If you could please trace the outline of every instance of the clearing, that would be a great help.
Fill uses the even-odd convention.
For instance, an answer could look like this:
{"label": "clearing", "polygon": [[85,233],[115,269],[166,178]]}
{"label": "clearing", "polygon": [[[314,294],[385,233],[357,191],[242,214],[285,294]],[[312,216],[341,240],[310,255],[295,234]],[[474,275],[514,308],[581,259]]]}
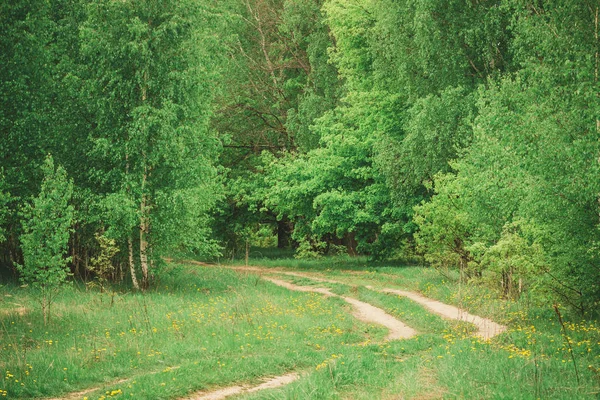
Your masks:
{"label": "clearing", "polygon": [[479,398],[596,398],[600,388],[600,331],[597,322],[580,320],[563,310],[566,323],[563,329],[551,309],[528,307],[524,303],[503,301],[478,286],[458,285],[428,268],[364,267],[342,261],[335,265],[324,261],[298,267],[292,261],[276,260],[277,269],[269,261],[257,267],[221,266],[171,261],[154,288],[142,296],[118,287],[104,293],[75,285],[57,297],[50,325],[43,327],[31,290],[9,285],[1,286],[0,323],[0,398],[105,400],[111,398],[159,399],[292,398],[312,399]]}

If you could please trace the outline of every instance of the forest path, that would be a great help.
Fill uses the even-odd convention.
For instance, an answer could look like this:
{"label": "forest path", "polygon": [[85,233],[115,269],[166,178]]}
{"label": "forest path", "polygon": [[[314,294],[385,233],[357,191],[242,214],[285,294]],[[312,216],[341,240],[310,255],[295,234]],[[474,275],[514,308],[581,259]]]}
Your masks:
{"label": "forest path", "polygon": [[412,337],[416,334],[415,330],[409,327],[394,317],[383,310],[372,305],[350,297],[342,296],[336,294],[325,288],[317,288],[309,286],[301,286],[277,279],[268,277],[262,278],[275,284],[291,290],[306,292],[314,292],[330,296],[340,297],[345,301],[353,306],[354,311],[353,314],[355,318],[364,322],[382,325],[390,331],[384,340],[390,340],[407,339]]}
{"label": "forest path", "polygon": [[[385,293],[398,295],[407,298],[424,306],[431,311],[445,318],[471,323],[478,328],[476,335],[486,339],[490,339],[505,331],[508,328],[489,319],[481,317],[471,314],[466,311],[454,306],[443,303],[439,301],[427,298],[418,293],[396,289],[385,288],[378,291]],[[370,290],[378,290],[369,286],[365,286]]]}
{"label": "forest path", "polygon": [[[422,305],[429,310],[438,315],[444,318],[467,322],[476,326],[478,330],[475,334],[485,339],[490,339],[506,331],[507,327],[497,323],[489,319],[472,314],[455,306],[450,305],[426,297],[420,294],[415,292],[391,288],[375,288],[369,285],[357,285],[366,287],[368,289],[384,293],[397,295],[408,298],[413,301]],[[349,284],[356,285],[355,283],[350,283],[323,278],[310,273],[302,273],[289,271],[279,268],[267,268],[251,266],[233,266],[228,268],[245,272],[264,274],[279,274],[309,279],[320,282],[339,284]]]}
{"label": "forest path", "polygon": [[[241,272],[257,274],[263,279],[282,287],[295,291],[320,293],[326,296],[334,296],[339,297],[353,306],[355,317],[363,322],[381,324],[390,330],[386,340],[392,340],[409,338],[415,335],[416,331],[382,310],[372,305],[350,297],[338,295],[325,288],[297,285],[268,275],[284,275],[308,279],[319,282],[339,284],[355,284],[325,278],[309,273],[301,273],[279,268],[268,268],[252,266],[224,266],[226,268]],[[397,289],[387,288],[378,289],[368,285],[359,285],[375,291],[402,296],[422,305],[431,311],[445,318],[468,322],[474,324],[478,329],[477,335],[487,339],[494,337],[506,330],[506,326],[498,324],[488,319],[477,316],[453,306],[423,296],[419,293]],[[281,376],[272,378],[257,386],[237,385],[209,391],[203,391],[184,398],[183,400],[221,400],[232,396],[280,387],[293,382],[300,378],[299,374],[294,372]],[[187,263],[210,267],[216,267],[215,265],[192,261],[185,261]]]}
{"label": "forest path", "polygon": [[203,391],[184,398],[184,400],[221,400],[231,396],[256,392],[262,390],[277,388],[291,383],[300,378],[300,375],[296,373],[291,373],[284,375],[269,379],[262,383],[256,386],[240,385],[227,387],[212,391]]}
{"label": "forest path", "polygon": [[[445,318],[468,322],[473,324],[478,328],[477,335],[485,339],[489,339],[505,331],[508,327],[496,323],[492,320],[471,314],[457,307],[428,298],[418,293],[394,288],[378,288],[350,281],[339,281],[325,278],[314,273],[289,271],[283,268],[270,268],[251,266],[223,266],[226,268],[241,272],[257,274],[263,279],[291,290],[306,292],[314,292],[329,296],[341,297],[345,301],[353,306],[355,317],[363,322],[379,324],[389,329],[387,340],[392,340],[409,338],[417,334],[414,330],[381,309],[351,297],[337,295],[328,289],[310,286],[302,286],[269,276],[273,275],[283,275],[308,279],[319,282],[360,286],[371,290],[394,295],[402,296],[422,305],[431,311]],[[280,387],[292,383],[300,378],[300,374],[293,372],[284,375],[267,379],[263,383],[253,386],[241,384],[210,391],[203,391],[188,395],[184,400],[216,400],[225,399],[232,396]],[[69,400],[80,399],[86,394],[96,391],[97,387],[86,390],[69,394],[64,397],[49,400]],[[185,263],[199,265],[206,267],[217,267],[216,265],[193,261],[185,261]],[[119,380],[115,383],[123,383],[133,378]],[[349,277],[354,275],[351,270],[347,272]]]}
{"label": "forest path", "polygon": [[[90,394],[99,390],[103,388],[106,384],[103,386],[96,386],[76,392],[74,392],[67,394],[63,397],[56,397],[44,400],[79,400],[87,398],[85,395]],[[110,385],[117,385],[134,380],[138,375],[127,378],[120,379],[110,382]],[[152,375],[157,374],[164,371],[164,369],[153,371],[144,375]],[[179,369],[179,366],[172,366],[167,368],[171,370]]]}
{"label": "forest path", "polygon": [[[325,288],[298,285],[282,280],[271,277],[264,276],[264,272],[271,272],[269,270],[257,267],[230,267],[241,272],[259,273],[261,278],[274,284],[294,291],[318,293],[330,297],[339,297],[348,303],[351,304],[354,310],[353,314],[355,318],[364,322],[382,325],[390,331],[384,340],[390,340],[407,339],[413,337],[417,332],[383,310],[372,305],[350,297],[338,295]],[[232,396],[254,392],[262,390],[275,388],[286,385],[295,381],[301,377],[298,373],[290,373],[285,375],[272,378],[259,385],[251,387],[247,385],[236,385],[210,391],[203,391],[184,398],[183,400],[221,400]],[[288,275],[307,278],[314,280],[335,283],[335,281],[330,281],[323,279],[308,277],[298,273],[276,271]],[[205,266],[210,266],[207,264],[192,262]]]}

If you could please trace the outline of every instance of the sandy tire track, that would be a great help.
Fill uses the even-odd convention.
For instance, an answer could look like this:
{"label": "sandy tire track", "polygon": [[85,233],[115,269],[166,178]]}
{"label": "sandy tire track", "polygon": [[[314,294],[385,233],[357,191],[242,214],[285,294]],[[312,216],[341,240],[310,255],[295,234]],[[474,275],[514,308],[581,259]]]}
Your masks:
{"label": "sandy tire track", "polygon": [[277,388],[291,383],[299,379],[300,375],[297,373],[288,373],[288,374],[272,378],[256,386],[240,385],[232,386],[219,389],[212,391],[203,391],[184,398],[183,400],[221,400],[231,396],[256,392],[258,391]]}
{"label": "sandy tire track", "polygon": [[[69,393],[63,397],[58,397],[47,399],[45,400],[78,400],[84,398],[88,394],[95,392],[107,386],[115,386],[136,379],[139,375],[135,376],[116,380],[112,382],[107,382],[100,386],[96,386],[76,392]],[[140,376],[149,375],[154,375],[165,371],[163,370],[153,371]],[[180,368],[180,366],[172,366],[166,368],[169,370],[175,370]]]}
{"label": "sandy tire track", "polygon": [[[481,317],[470,313],[455,306],[450,305],[426,297],[418,293],[404,290],[388,288],[379,289],[366,285],[367,289],[389,294],[393,294],[408,298],[413,301],[422,305],[429,310],[438,315],[444,318],[467,322],[476,326],[478,330],[475,334],[485,339],[490,339],[506,331],[506,326],[495,322],[490,319]],[[348,283],[317,277],[310,274],[286,271],[278,269],[268,269],[257,267],[232,267],[238,271],[257,272],[262,274],[267,273],[274,273],[310,279],[315,281],[339,284],[348,284]]]}
{"label": "sandy tire track", "polygon": [[417,332],[383,310],[372,305],[350,297],[342,296],[336,294],[325,288],[318,288],[307,286],[300,286],[279,279],[267,277],[262,278],[282,287],[292,290],[304,292],[314,292],[330,296],[340,297],[348,303],[352,305],[354,311],[353,314],[356,318],[364,322],[376,324],[384,326],[389,330],[389,334],[384,338],[387,340],[407,339],[413,337]]}
{"label": "sandy tire track", "polygon": [[[474,324],[478,329],[476,334],[484,339],[490,339],[507,330],[506,326],[497,323],[489,319],[481,317],[471,314],[466,311],[454,306],[446,304],[436,300],[430,299],[419,294],[413,292],[395,289],[384,288],[378,291],[390,294],[393,294],[408,298],[424,306],[431,311],[443,317],[460,321],[463,321]],[[366,287],[372,290],[377,290],[368,286]]]}

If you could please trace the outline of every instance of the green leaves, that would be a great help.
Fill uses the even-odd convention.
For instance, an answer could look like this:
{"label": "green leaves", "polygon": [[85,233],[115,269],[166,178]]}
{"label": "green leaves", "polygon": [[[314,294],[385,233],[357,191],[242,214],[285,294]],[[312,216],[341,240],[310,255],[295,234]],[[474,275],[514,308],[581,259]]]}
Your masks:
{"label": "green leaves", "polygon": [[52,157],[48,156],[43,167],[44,178],[41,188],[41,192],[23,212],[24,218],[22,223],[24,233],[20,236],[24,259],[24,265],[19,267],[22,282],[38,287],[56,287],[65,282],[68,274],[66,266],[69,259],[65,257],[73,220],[73,206],[69,204],[73,189],[73,184],[67,177],[65,170],[59,166],[55,168]]}
{"label": "green leaves", "polygon": [[[322,138],[320,147],[297,157],[292,156],[273,163],[269,170],[268,183],[271,188],[267,193],[267,205],[273,208],[281,218],[286,217],[295,223],[293,238],[302,244],[301,251],[307,254],[325,251],[339,239],[349,244],[349,251],[353,253],[357,244],[359,250],[371,252],[386,236],[381,234],[381,225],[391,217],[389,192],[382,181],[382,177],[373,160],[373,144],[376,137],[370,133],[370,129],[376,122],[371,120],[370,110],[361,101],[338,107],[318,120],[314,128]],[[326,247],[322,241],[328,242]]]}
{"label": "green leaves", "polygon": [[[594,70],[596,47],[587,37],[572,48],[565,48],[563,36],[572,29],[562,23],[567,18],[594,29],[594,23],[577,7],[567,10],[558,6],[544,9],[527,18],[516,12],[513,29],[521,35],[512,43],[516,47],[547,31],[556,33],[550,38],[546,38],[537,50],[548,56],[543,63],[525,49],[519,49],[518,56],[523,62],[521,69],[515,74],[491,81],[478,91],[477,115],[473,123],[473,141],[461,158],[452,163],[457,174],[436,178],[436,193],[431,202],[417,208],[417,222],[420,226],[419,240],[427,249],[428,257],[434,258],[443,243],[449,239],[448,232],[457,232],[454,238],[480,266],[503,275],[504,294],[510,296],[515,287],[509,287],[509,275],[521,275],[525,285],[543,284],[582,310],[598,296],[598,262],[590,250],[598,240],[598,217],[600,133],[597,128],[598,84]],[[524,226],[534,227],[537,232],[535,242],[526,242],[518,231]],[[456,247],[446,245],[444,254],[460,253]],[[575,75],[571,60],[578,60],[580,68]],[[560,56],[554,50],[559,47],[563,50]],[[590,57],[581,58],[585,50]]]}
{"label": "green leaves", "polygon": [[102,196],[101,202],[106,212],[107,231],[123,245],[137,228],[150,234],[139,239],[157,261],[162,254],[183,250],[215,253],[209,237],[207,213],[216,200],[215,171],[211,162],[218,150],[216,140],[207,132],[215,88],[208,83],[217,71],[212,70],[219,55],[206,52],[212,47],[211,16],[197,2],[156,0],[122,3],[107,1],[89,5],[89,16],[82,30],[83,50],[87,78],[85,83],[96,100],[93,111],[99,122],[91,135],[94,146],[90,153],[101,178],[110,177],[110,184]]}
{"label": "green leaves", "polygon": [[[74,203],[79,221],[72,249],[78,260],[99,256],[94,234],[103,231],[121,250],[113,259],[135,273],[134,257],[144,273],[163,255],[181,251],[215,255],[221,246],[274,233],[276,224],[282,239],[290,228],[302,254],[314,255],[340,248],[383,256],[414,240],[433,266],[457,266],[474,277],[491,273],[508,285],[511,276],[522,278],[521,290],[541,282],[581,308],[600,295],[597,249],[600,242],[600,138],[599,31],[597,6],[589,2],[562,0],[550,3],[517,0],[447,1],[295,0],[207,2],[163,0],[103,1],[16,2],[0,6],[1,59],[0,148],[5,176],[0,191],[0,238],[15,259],[21,225],[26,265],[59,264],[63,258],[52,258],[30,244],[41,240],[37,232],[52,232],[42,211],[64,202],[52,194],[50,182],[64,182],[60,168],[49,171],[39,198],[40,169],[44,156],[50,152],[73,178]],[[35,197],[22,225],[15,211]],[[64,245],[51,244],[47,254],[64,254]],[[514,296],[514,287],[504,286],[504,296]],[[64,233],[48,243],[64,243]]]}
{"label": "green leaves", "polygon": [[65,170],[59,166],[55,168],[53,158],[49,155],[46,159],[43,167],[44,179],[41,186],[41,192],[23,212],[23,233],[20,238],[23,254],[24,264],[16,266],[20,273],[20,278],[23,283],[30,285],[37,290],[44,315],[44,321],[47,322],[49,308],[58,288],[65,283],[70,274],[66,264],[72,259],[66,256],[68,243],[74,220],[73,215],[74,211],[73,206],[69,204],[73,191],[73,182],[67,178]]}

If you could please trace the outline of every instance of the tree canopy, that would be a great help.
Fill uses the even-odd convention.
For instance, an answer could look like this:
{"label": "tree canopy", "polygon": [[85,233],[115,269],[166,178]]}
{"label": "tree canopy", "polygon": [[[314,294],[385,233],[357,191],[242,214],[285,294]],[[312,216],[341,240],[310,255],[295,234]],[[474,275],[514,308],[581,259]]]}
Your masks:
{"label": "tree canopy", "polygon": [[506,298],[533,293],[540,299],[559,299],[584,312],[600,300],[600,87],[599,83],[600,45],[599,6],[589,1],[486,0],[478,1],[398,0],[231,0],[215,2],[201,0],[37,1],[15,1],[0,6],[0,62],[0,131],[0,240],[2,273],[23,276],[32,253],[26,244],[36,229],[21,210],[40,200],[49,175],[42,167],[48,155],[73,186],[68,202],[74,213],[68,228],[67,253],[56,250],[75,277],[94,276],[90,262],[105,256],[97,236],[111,244],[115,276],[129,275],[134,286],[146,289],[164,258],[178,254],[235,257],[245,245],[267,243],[293,247],[298,257],[313,257],[340,251],[378,258],[422,259],[435,268],[458,268],[464,278],[491,284]]}

